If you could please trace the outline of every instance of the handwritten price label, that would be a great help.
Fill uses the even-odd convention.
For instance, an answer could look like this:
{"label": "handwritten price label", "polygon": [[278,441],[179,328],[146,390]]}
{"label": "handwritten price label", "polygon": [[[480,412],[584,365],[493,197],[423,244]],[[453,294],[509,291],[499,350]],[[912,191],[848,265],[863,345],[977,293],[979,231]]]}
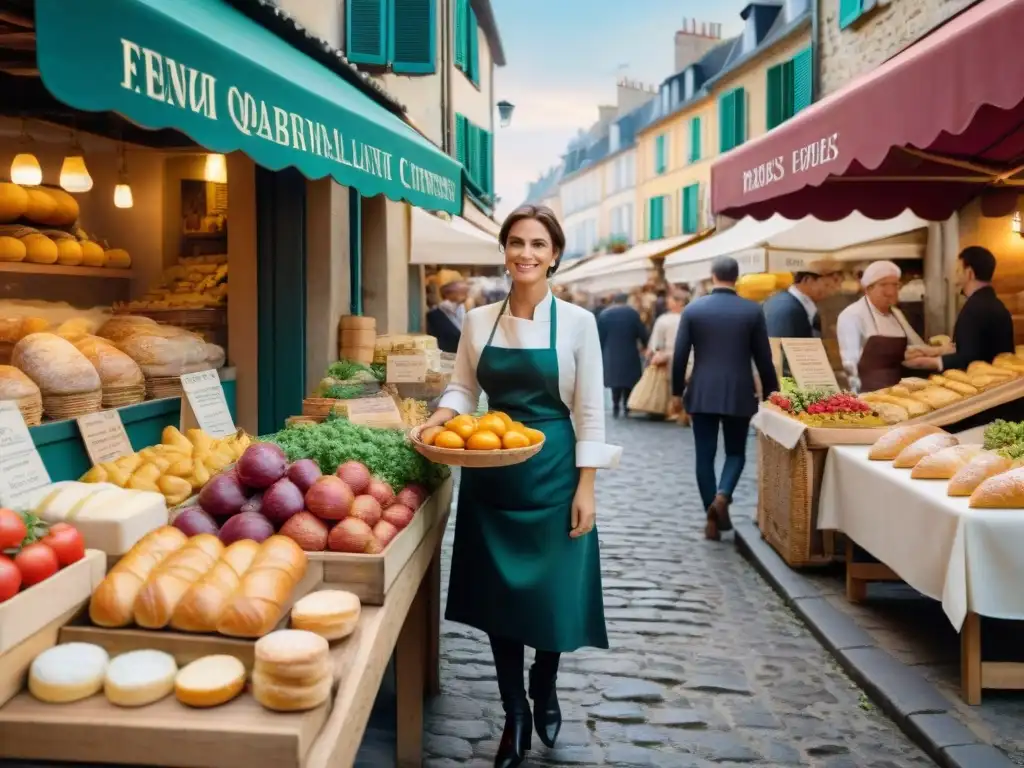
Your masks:
{"label": "handwritten price label", "polygon": [[19,409],[14,401],[0,401],[0,504],[12,507],[19,505],[25,498],[38,489],[50,484],[51,480],[33,441]]}
{"label": "handwritten price label", "polygon": [[86,415],[78,418],[77,422],[88,454],[93,465],[111,461],[134,453],[131,443],[119,414],[115,409]]}
{"label": "handwritten price label", "polygon": [[219,438],[229,436],[237,431],[228,407],[219,375],[215,369],[182,375],[180,378],[186,397],[200,428],[209,435]]}

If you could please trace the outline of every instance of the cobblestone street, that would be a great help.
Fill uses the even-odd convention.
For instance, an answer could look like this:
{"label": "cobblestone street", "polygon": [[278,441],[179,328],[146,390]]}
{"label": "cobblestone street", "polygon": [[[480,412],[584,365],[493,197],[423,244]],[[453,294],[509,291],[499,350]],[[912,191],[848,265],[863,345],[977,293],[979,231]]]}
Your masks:
{"label": "cobblestone street", "polygon": [[[557,750],[546,750],[535,737],[528,764],[558,766],[592,765],[680,767],[725,765],[816,766],[823,768],[901,768],[934,764],[873,706],[737,551],[728,534],[720,545],[704,541],[693,471],[693,442],[689,429],[641,421],[609,422],[609,441],[625,447],[622,467],[599,475],[598,498],[606,609],[612,648],[607,651],[586,650],[563,657],[559,687],[565,721]],[[487,641],[480,633],[446,621],[442,628],[442,694],[430,704],[425,742],[428,768],[491,765],[503,719]],[[749,516],[757,494],[751,441],[751,455],[734,509]],[[446,539],[443,580],[447,582],[453,524]]]}

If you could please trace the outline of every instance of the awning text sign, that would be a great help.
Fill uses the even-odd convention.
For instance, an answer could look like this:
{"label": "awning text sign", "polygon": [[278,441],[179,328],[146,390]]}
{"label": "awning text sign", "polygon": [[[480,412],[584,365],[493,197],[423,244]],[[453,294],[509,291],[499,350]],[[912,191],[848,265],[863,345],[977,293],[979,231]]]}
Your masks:
{"label": "awning text sign", "polygon": [[786,154],[780,154],[766,160],[753,167],[742,170],[742,185],[744,194],[765,188],[783,180],[788,176],[797,177],[809,171],[835,162],[840,159],[840,132],[835,132],[810,143],[798,147]]}

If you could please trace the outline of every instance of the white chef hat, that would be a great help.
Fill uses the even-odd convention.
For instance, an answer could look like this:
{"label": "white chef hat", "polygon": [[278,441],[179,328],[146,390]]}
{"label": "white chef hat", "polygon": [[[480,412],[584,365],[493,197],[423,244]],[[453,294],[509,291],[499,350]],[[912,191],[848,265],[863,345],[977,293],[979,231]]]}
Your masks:
{"label": "white chef hat", "polygon": [[867,288],[876,283],[884,279],[892,277],[899,279],[902,273],[899,267],[891,261],[884,260],[871,263],[864,271],[861,278],[861,283],[862,287]]}

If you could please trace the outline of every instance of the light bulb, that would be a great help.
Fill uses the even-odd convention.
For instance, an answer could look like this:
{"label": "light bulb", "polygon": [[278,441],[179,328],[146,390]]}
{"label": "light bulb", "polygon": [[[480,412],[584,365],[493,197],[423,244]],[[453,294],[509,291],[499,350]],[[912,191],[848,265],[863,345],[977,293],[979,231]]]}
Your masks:
{"label": "light bulb", "polygon": [[31,153],[19,153],[15,157],[12,163],[10,171],[11,182],[25,186],[35,186],[41,184],[42,180],[42,173],[40,165],[36,157]]}
{"label": "light bulb", "polygon": [[222,154],[208,154],[206,157],[205,172],[204,174],[206,182],[227,183],[226,157]]}
{"label": "light bulb", "polygon": [[68,155],[63,162],[60,177],[60,185],[64,190],[74,193],[81,193],[88,192],[93,187],[93,181],[88,172],[83,155]]}
{"label": "light bulb", "polygon": [[124,182],[116,185],[114,191],[114,205],[118,208],[127,209],[133,207],[133,196],[131,188],[129,184]]}

